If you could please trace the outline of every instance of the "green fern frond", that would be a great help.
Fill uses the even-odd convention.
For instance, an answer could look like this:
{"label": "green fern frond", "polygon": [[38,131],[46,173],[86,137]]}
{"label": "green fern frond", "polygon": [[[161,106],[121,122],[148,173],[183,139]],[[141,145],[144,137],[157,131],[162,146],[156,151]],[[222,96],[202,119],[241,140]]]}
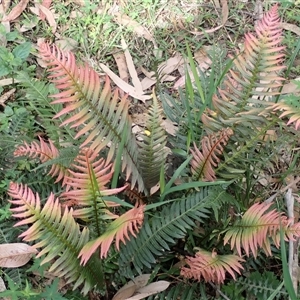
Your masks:
{"label": "green fern frond", "polygon": [[39,257],[43,256],[42,264],[56,259],[49,269],[55,276],[66,278],[68,283],[73,283],[75,289],[84,282],[82,292],[85,294],[95,286],[102,287],[103,282],[101,282],[100,273],[95,273],[96,269],[95,267],[96,261],[92,260],[83,268],[80,264],[77,257],[81,249],[89,240],[89,232],[86,227],[81,231],[78,224],[74,220],[72,216],[72,212],[66,208],[63,215],[61,209],[58,199],[55,199],[53,194],[50,195],[45,205],[41,207],[39,196],[34,194],[27,186],[11,183],[9,190],[9,195],[13,198],[10,201],[14,207],[11,210],[14,217],[22,219],[14,225],[17,226],[32,224],[29,228],[19,236],[25,241],[39,241],[33,246],[44,249],[36,256]]}
{"label": "green fern frond", "polygon": [[142,228],[136,238],[129,241],[126,245],[121,247],[119,266],[122,274],[129,277],[133,274],[129,266],[132,263],[136,271],[141,273],[143,266],[150,268],[156,261],[155,257],[164,254],[164,252],[170,250],[170,245],[174,244],[176,239],[183,238],[186,234],[187,230],[193,228],[195,219],[201,222],[210,214],[211,207],[218,207],[222,202],[226,193],[221,187],[213,187],[209,188],[204,188],[197,192],[192,193],[185,198],[176,200],[173,204],[166,206],[160,213],[156,213],[154,217],[150,220],[145,220]]}
{"label": "green fern frond", "polygon": [[80,147],[88,146],[98,152],[109,145],[109,150],[107,158],[108,162],[112,160],[118,146],[122,142],[122,137],[125,133],[127,136],[124,146],[123,153],[123,168],[126,168],[126,174],[127,178],[131,175],[131,182],[133,187],[137,182],[139,191],[144,190],[144,184],[138,168],[137,146],[135,138],[131,131],[131,121],[128,111],[128,107],[129,103],[126,96],[121,98],[117,89],[113,93],[111,88],[109,79],[107,76],[103,85],[99,76],[92,68],[87,65],[80,67],[76,65],[75,58],[72,53],[65,53],[54,46],[50,47],[47,43],[40,46],[40,55],[49,68],[50,73],[49,78],[61,92],[51,96],[56,99],[51,104],[63,104],[64,108],[59,113],[55,115],[55,119],[62,117],[64,121],[59,126],[69,126],[77,129],[76,139],[84,136],[84,141]]}
{"label": "green fern frond", "polygon": [[162,110],[159,105],[156,97],[153,92],[153,105],[149,108],[146,123],[146,130],[141,136],[142,141],[138,142],[139,148],[139,154],[140,168],[146,187],[150,189],[152,187],[157,184],[159,180],[161,167],[164,165],[167,156],[167,152],[165,147],[167,140],[167,136],[162,126]]}
{"label": "green fern frond", "polygon": [[57,91],[54,85],[45,82],[41,80],[31,78],[26,72],[18,72],[17,75],[18,84],[24,88],[25,93],[25,97],[27,105],[35,112],[39,119],[36,120],[46,133],[49,138],[57,143],[63,135],[65,137],[69,136],[73,140],[75,136],[75,131],[67,127],[59,127],[62,121],[63,120],[54,120],[53,118],[58,112],[62,110],[63,106],[60,104],[51,104],[52,98],[51,100],[50,95],[56,93]]}

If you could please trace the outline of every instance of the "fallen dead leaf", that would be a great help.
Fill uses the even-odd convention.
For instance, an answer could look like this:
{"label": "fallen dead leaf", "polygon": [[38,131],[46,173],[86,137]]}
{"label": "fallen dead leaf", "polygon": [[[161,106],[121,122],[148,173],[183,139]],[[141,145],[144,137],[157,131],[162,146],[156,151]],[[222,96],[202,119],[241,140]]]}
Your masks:
{"label": "fallen dead leaf", "polygon": [[128,83],[129,75],[127,66],[126,61],[125,55],[123,52],[119,51],[113,54],[112,54],[115,60],[117,65],[120,78],[125,82]]}
{"label": "fallen dead leaf", "polygon": [[[41,4],[42,6],[48,8],[46,9],[50,9],[50,8],[52,1],[53,0],[43,0]],[[40,11],[40,15],[39,16],[41,20],[45,20],[46,16],[44,13],[45,12]]]}
{"label": "fallen dead leaf", "polygon": [[145,93],[144,92],[140,93],[132,86],[125,82],[118,76],[113,72],[105,65],[101,63],[99,65],[103,71],[104,72],[108,75],[115,84],[126,93],[127,93],[132,97],[142,101],[143,102],[152,98],[152,96],[150,95],[145,95]]}
{"label": "fallen dead leaf", "polygon": [[[207,53],[212,49],[208,46],[204,46],[196,52],[194,54],[194,58],[197,63],[197,68],[203,72],[204,72],[209,69],[212,62]],[[194,82],[194,76],[191,70],[189,65],[181,65],[179,69],[178,70],[182,76],[176,81],[173,87],[175,89],[182,88],[185,86],[186,72],[188,72],[190,77],[191,81]]]}
{"label": "fallen dead leaf", "polygon": [[1,5],[3,8],[4,13],[6,13],[11,4],[11,0],[2,0],[1,3]]}
{"label": "fallen dead leaf", "polygon": [[[158,66],[157,71],[159,79],[160,82],[171,81],[175,81],[176,77],[169,75],[171,73],[178,69],[184,62],[183,57],[178,53],[177,52],[174,56],[170,58],[166,61],[162,63]],[[157,82],[156,73],[153,71],[149,72],[145,69],[142,67],[141,69],[143,73],[146,77],[141,81],[143,90],[147,90]]]}
{"label": "fallen dead leaf", "polygon": [[78,45],[78,42],[71,38],[65,37],[67,38],[60,39],[55,41],[55,44],[62,50],[67,51],[71,51],[75,49]]}
{"label": "fallen dead leaf", "polygon": [[[281,94],[290,94],[298,92],[298,93],[300,92],[298,87],[293,81],[291,82],[290,82],[286,84],[284,84],[282,89]],[[300,81],[300,77],[296,78],[295,77],[294,81]]]}
{"label": "fallen dead leaf", "polygon": [[12,21],[14,20],[21,15],[21,14],[26,8],[29,1],[30,0],[21,0],[11,11],[3,20],[4,21]]}
{"label": "fallen dead leaf", "polygon": [[287,23],[283,23],[285,22],[281,23],[281,27],[286,30],[291,31],[300,36],[300,28],[297,26],[293,24]]}
{"label": "fallen dead leaf", "polygon": [[47,21],[52,29],[52,33],[55,33],[57,28],[57,24],[55,20],[54,15],[50,10],[42,5],[36,3],[36,7],[39,9],[38,14],[39,15],[40,15],[40,11],[44,14]]}
{"label": "fallen dead leaf", "polygon": [[11,78],[8,78],[0,80],[0,87],[7,86],[7,85],[11,85],[11,84],[20,82],[19,80]]}
{"label": "fallen dead leaf", "polygon": [[124,26],[125,27],[130,28],[139,36],[143,37],[148,40],[153,42],[154,40],[153,36],[150,33],[147,29],[136,21],[131,19],[130,17],[125,14],[122,14],[118,12],[115,12],[113,16],[114,21],[120,25]]}
{"label": "fallen dead leaf", "polygon": [[130,75],[132,80],[131,80],[133,85],[138,93],[143,93],[143,89],[141,83],[139,79],[133,62],[132,57],[128,49],[128,47],[124,39],[122,38],[121,40],[121,44],[124,51],[124,54],[125,56],[128,69]]}
{"label": "fallen dead leaf", "polygon": [[14,94],[16,90],[15,88],[14,88],[10,90],[4,93],[4,94],[0,96],[0,105],[4,107],[5,106],[5,102],[10,98],[10,96]]}
{"label": "fallen dead leaf", "polygon": [[[6,47],[7,42],[6,37],[6,33],[10,32],[10,22],[8,21],[2,21],[1,23],[4,27],[5,28],[5,32],[0,34],[0,46]],[[0,3],[0,15],[4,17],[5,19],[5,15],[6,9],[4,3]]]}

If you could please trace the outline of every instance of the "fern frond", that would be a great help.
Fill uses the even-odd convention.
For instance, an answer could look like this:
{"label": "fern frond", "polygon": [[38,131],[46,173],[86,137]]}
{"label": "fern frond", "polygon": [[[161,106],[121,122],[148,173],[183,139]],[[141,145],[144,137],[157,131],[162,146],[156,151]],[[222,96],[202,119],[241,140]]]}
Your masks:
{"label": "fern frond", "polygon": [[[266,114],[265,108],[268,103],[267,98],[279,94],[278,88],[282,85],[283,78],[277,75],[278,72],[285,68],[281,64],[284,57],[283,51],[284,47],[280,45],[283,37],[277,5],[274,5],[255,26],[256,35],[249,33],[245,35],[244,51],[232,57],[235,68],[230,70],[224,82],[224,86],[213,98],[213,105],[216,115],[212,118],[224,127],[231,127],[237,124],[245,128],[253,123],[258,124],[266,121],[266,115],[259,115],[263,112]],[[204,115],[202,119],[207,128],[216,131],[212,123],[208,123]]]}
{"label": "fern frond", "polygon": [[76,65],[75,58],[73,54],[69,52],[64,52],[53,46],[52,48],[47,44],[40,45],[40,54],[42,58],[48,66],[50,73],[49,78],[61,92],[52,96],[54,99],[53,104],[63,104],[64,108],[59,113],[55,115],[55,118],[62,117],[64,120],[60,126],[64,126],[68,125],[72,128],[76,128],[77,132],[75,138],[85,137],[81,147],[88,146],[97,152],[109,145],[109,150],[107,158],[108,162],[111,161],[124,134],[128,135],[123,148],[123,168],[126,168],[127,179],[131,175],[131,181],[133,186],[138,182],[138,188],[142,191],[145,186],[138,170],[137,153],[137,146],[135,138],[131,131],[131,121],[128,111],[128,107],[129,103],[126,96],[121,98],[119,96],[118,90],[112,91],[109,78],[107,76],[104,85],[100,80],[99,76],[92,68],[87,65],[80,67]]}
{"label": "fern frond", "polygon": [[299,96],[294,95],[290,95],[284,98],[282,102],[277,103],[273,105],[272,105],[271,109],[275,111],[279,110],[283,110],[279,117],[282,118],[288,116],[289,116],[289,120],[287,123],[287,125],[294,123],[296,131],[300,128],[300,103]]}
{"label": "fern frond", "polygon": [[126,239],[130,241],[129,233],[135,237],[136,237],[135,232],[138,232],[143,222],[144,216],[144,210],[145,206],[141,206],[139,207],[135,207],[125,213],[119,217],[111,223],[109,225],[105,233],[95,240],[91,241],[84,246],[79,255],[81,258],[81,264],[85,265],[91,256],[101,244],[100,258],[106,257],[109,249],[114,238],[116,239],[116,247],[118,251],[121,240],[125,245]]}
{"label": "fern frond", "polygon": [[195,279],[199,281],[203,278],[207,282],[211,281],[219,284],[224,282],[226,272],[228,272],[235,280],[236,278],[234,271],[239,274],[243,268],[240,262],[244,261],[241,257],[234,255],[219,255],[214,251],[211,253],[202,249],[198,249],[200,250],[195,254],[195,257],[187,257],[185,260],[189,267],[183,267],[181,270],[181,275],[187,278],[191,278]]}
{"label": "fern frond", "polygon": [[267,255],[271,255],[271,251],[269,238],[272,238],[275,245],[278,248],[280,244],[280,229],[282,228],[286,239],[293,240],[295,237],[300,235],[300,224],[298,223],[291,225],[291,220],[288,220],[286,216],[273,209],[269,211],[271,204],[261,203],[255,203],[246,211],[241,220],[239,220],[230,228],[226,232],[224,239],[224,245],[230,241],[231,249],[235,248],[240,256],[242,256],[242,248],[244,249],[247,256],[249,256],[251,252],[256,258],[259,247],[263,249]]}
{"label": "fern frond", "polygon": [[36,257],[46,256],[42,259],[42,264],[56,259],[49,269],[55,276],[67,278],[67,282],[74,284],[73,288],[76,289],[80,284],[84,282],[83,293],[86,293],[94,287],[94,285],[102,286],[101,280],[95,272],[95,261],[91,261],[91,263],[84,268],[79,264],[78,255],[80,250],[89,241],[89,230],[85,227],[81,232],[79,226],[74,220],[72,213],[67,208],[62,216],[61,207],[58,199],[55,199],[52,193],[42,208],[39,196],[34,194],[26,185],[11,183],[8,194],[13,198],[9,201],[16,207],[11,208],[14,217],[22,219],[14,225],[19,226],[27,224],[32,224],[29,228],[19,236],[25,241],[33,241],[40,240],[33,246],[36,248],[44,248]]}
{"label": "fern frond", "polygon": [[25,98],[28,104],[35,112],[39,116],[38,121],[47,135],[52,141],[58,142],[62,136],[66,137],[69,136],[72,140],[75,136],[75,131],[74,131],[67,127],[63,127],[59,128],[60,123],[58,122],[61,120],[54,120],[53,117],[64,107],[60,104],[51,105],[52,99],[48,96],[57,92],[57,91],[54,85],[51,82],[50,84],[38,79],[32,78],[25,72],[22,71],[17,73],[17,79],[19,82],[18,84],[24,89],[25,93]]}
{"label": "fern frond", "polygon": [[216,155],[222,155],[224,148],[223,148],[227,143],[228,140],[233,133],[233,131],[230,128],[224,129],[217,134],[213,134],[205,137],[201,140],[202,151],[201,152],[194,143],[194,150],[190,148],[193,158],[191,161],[191,169],[194,180],[201,180],[214,181],[216,178],[215,172],[212,168],[217,166],[220,160],[220,158]]}
{"label": "fern frond", "polygon": [[[31,144],[26,143],[25,141],[23,145],[18,146],[14,153],[15,157],[22,156],[26,156],[32,158],[37,158],[43,163],[56,158],[59,156],[59,152],[51,140],[49,140],[49,143],[44,142],[40,136],[39,138],[39,143],[35,141],[31,142]],[[64,166],[57,164],[53,164],[48,174],[53,177],[57,177],[56,182],[63,180],[68,171]],[[63,184],[64,186],[64,181]]]}
{"label": "fern frond", "polygon": [[165,147],[167,140],[167,136],[162,126],[162,110],[159,105],[156,97],[153,92],[153,105],[149,108],[146,122],[147,134],[145,132],[141,135],[142,141],[138,142],[139,148],[139,154],[140,168],[146,187],[150,189],[152,187],[159,181],[160,172],[161,168],[164,164],[167,156],[167,152]]}
{"label": "fern frond", "polygon": [[176,239],[183,238],[188,230],[193,228],[195,219],[202,223],[206,219],[210,213],[209,209],[213,207],[217,208],[223,202],[226,197],[226,192],[220,187],[203,188],[198,192],[192,193],[185,198],[176,200],[170,205],[165,205],[164,209],[159,213],[155,214],[150,223],[148,219],[145,219],[144,223],[136,239],[131,239],[126,245],[122,246],[119,264],[122,275],[130,277],[132,273],[130,266],[131,262],[138,273],[141,273],[143,266],[150,268],[152,264],[156,263],[155,257],[162,255],[171,248],[169,246],[174,244]]}
{"label": "fern frond", "polygon": [[113,174],[112,164],[107,165],[105,160],[98,157],[98,153],[88,148],[83,148],[77,157],[74,164],[70,167],[74,170],[69,170],[69,175],[65,177],[65,182],[69,190],[61,194],[61,198],[66,201],[75,199],[78,209],[74,209],[73,214],[74,217],[92,221],[98,224],[97,227],[99,235],[100,233],[98,228],[100,225],[97,220],[108,207],[117,206],[116,203],[105,201],[102,196],[114,195],[124,190],[127,186],[113,189],[107,189],[106,185],[109,183]]}

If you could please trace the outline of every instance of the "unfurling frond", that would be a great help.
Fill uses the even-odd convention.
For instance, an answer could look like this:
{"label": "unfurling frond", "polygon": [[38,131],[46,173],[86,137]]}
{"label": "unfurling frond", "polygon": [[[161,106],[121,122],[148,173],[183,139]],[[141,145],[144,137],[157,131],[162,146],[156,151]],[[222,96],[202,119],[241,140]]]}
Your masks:
{"label": "unfurling frond", "polygon": [[50,73],[49,78],[61,92],[52,96],[54,99],[53,104],[63,104],[64,108],[54,116],[63,119],[61,126],[69,126],[78,130],[75,139],[79,138],[84,139],[81,145],[82,148],[87,146],[97,152],[108,146],[109,148],[107,159],[109,163],[116,152],[119,145],[122,141],[122,137],[126,134],[126,139],[123,148],[123,168],[126,168],[126,173],[127,179],[131,174],[131,182],[133,186],[137,183],[140,191],[144,190],[144,184],[138,170],[137,155],[137,146],[135,138],[131,131],[131,119],[128,113],[128,107],[129,103],[126,96],[120,97],[118,90],[112,91],[109,78],[107,76],[104,83],[100,80],[99,75],[87,64],[81,67],[77,67],[74,55],[69,52],[64,52],[53,46],[51,47],[47,44],[42,44],[39,50],[42,58],[49,68]]}
{"label": "unfurling frond", "polygon": [[33,246],[36,248],[44,248],[38,255],[38,257],[43,256],[42,264],[50,261],[55,258],[57,258],[48,270],[56,276],[60,277],[64,276],[69,283],[74,282],[74,290],[83,282],[85,282],[83,292],[86,293],[96,284],[102,285],[104,283],[97,283],[97,278],[95,274],[94,267],[90,265],[86,268],[81,267],[77,258],[79,252],[89,239],[89,232],[86,227],[81,231],[78,224],[73,219],[72,212],[67,209],[62,213],[59,201],[52,193],[43,207],[41,207],[39,196],[34,194],[31,189],[21,184],[10,183],[9,194],[13,199],[9,201],[14,205],[11,209],[14,217],[23,219],[14,224],[20,226],[26,224],[31,224],[27,230],[20,235],[25,241],[39,241]]}
{"label": "unfurling frond", "polygon": [[262,248],[267,255],[271,255],[270,242],[270,237],[278,248],[280,244],[280,229],[282,229],[286,239],[292,240],[296,237],[300,237],[300,224],[290,225],[292,220],[288,220],[287,217],[275,210],[268,210],[272,204],[260,203],[255,203],[246,211],[241,220],[239,220],[230,228],[226,232],[224,239],[224,245],[230,241],[231,249],[235,248],[240,256],[242,255],[242,248],[244,249],[247,256],[249,256],[251,251],[256,258],[258,248]]}
{"label": "unfurling frond", "polygon": [[289,115],[289,120],[287,123],[287,125],[294,123],[296,131],[300,128],[300,100],[299,96],[293,95],[289,95],[281,102],[274,104],[271,108],[275,111],[279,110],[283,110],[283,111],[279,117],[281,118],[285,117]]}
{"label": "unfurling frond", "polygon": [[148,112],[146,123],[146,127],[147,129],[142,136],[142,141],[138,142],[139,148],[139,157],[141,172],[145,182],[146,187],[149,188],[153,187],[159,181],[160,171],[165,162],[167,155],[166,147],[167,137],[166,133],[162,125],[162,110],[159,105],[156,97],[153,92],[153,103]]}
{"label": "unfurling frond", "polygon": [[[40,136],[39,138],[40,142],[34,141],[29,145],[25,142],[17,148],[14,152],[15,157],[22,156],[26,156],[32,158],[37,158],[43,163],[54,159],[59,156],[59,152],[51,140],[47,144]],[[63,179],[63,185],[64,183],[64,177],[68,172],[67,168],[59,164],[53,164],[48,174],[53,177],[57,177],[56,182],[58,182]]]}
{"label": "unfurling frond", "polygon": [[97,218],[99,212],[108,207],[117,206],[115,203],[106,201],[102,199],[103,196],[114,195],[124,190],[126,186],[109,190],[106,186],[110,181],[113,174],[112,165],[110,164],[106,165],[106,161],[102,158],[99,159],[97,152],[87,148],[83,148],[72,166],[72,170],[69,171],[70,176],[66,176],[65,181],[69,189],[61,195],[61,198],[67,201],[76,199],[76,205],[80,208],[73,211],[73,217],[88,219]]}
{"label": "unfurling frond", "polygon": [[213,106],[215,113],[213,117],[215,122],[209,122],[209,117],[203,113],[202,121],[209,130],[216,131],[222,123],[223,127],[237,125],[252,128],[254,127],[249,125],[254,122],[258,123],[265,122],[265,115],[261,115],[272,96],[280,94],[278,89],[282,84],[283,78],[279,77],[278,72],[285,68],[282,64],[284,57],[284,48],[281,44],[283,36],[280,26],[280,18],[278,12],[278,6],[274,5],[255,26],[256,34],[248,33],[245,36],[244,50],[241,53],[237,52],[235,57],[231,56],[234,66],[229,72],[224,81],[224,85],[213,98]]}
{"label": "unfurling frond", "polygon": [[223,150],[223,146],[226,145],[228,140],[233,133],[231,129],[227,128],[222,130],[218,134],[214,134],[204,137],[201,141],[201,151],[197,148],[195,144],[194,145],[195,150],[191,149],[192,155],[193,153],[193,158],[191,162],[191,169],[194,179],[197,180],[203,179],[209,181],[215,181],[216,177],[213,167],[217,166],[220,160],[217,155],[222,155]]}
{"label": "unfurling frond", "polygon": [[187,278],[195,279],[199,281],[203,278],[206,282],[223,283],[225,279],[226,271],[235,279],[236,278],[235,273],[236,271],[239,275],[243,268],[240,262],[244,261],[239,256],[233,255],[219,255],[214,251],[211,253],[201,249],[195,254],[195,257],[187,257],[185,260],[189,267],[190,268],[184,267],[181,270],[181,275]]}
{"label": "unfurling frond", "polygon": [[135,207],[128,211],[124,214],[119,217],[111,223],[109,225],[106,231],[98,238],[86,244],[81,251],[79,255],[81,258],[81,264],[85,265],[90,258],[92,254],[96,251],[99,246],[101,246],[100,257],[106,257],[109,249],[114,238],[116,239],[116,247],[119,251],[120,241],[122,241],[125,245],[126,239],[130,240],[129,232],[134,238],[142,225],[144,216],[144,210],[145,206],[143,205],[139,207]]}

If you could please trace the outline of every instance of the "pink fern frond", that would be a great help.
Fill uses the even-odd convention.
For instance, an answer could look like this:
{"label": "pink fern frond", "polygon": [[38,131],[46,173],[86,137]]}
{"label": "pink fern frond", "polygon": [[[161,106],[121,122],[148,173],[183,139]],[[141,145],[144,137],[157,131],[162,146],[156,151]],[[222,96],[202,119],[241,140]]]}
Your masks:
{"label": "pink fern frond", "polygon": [[233,226],[227,230],[224,239],[224,244],[231,243],[231,250],[235,248],[240,256],[242,256],[242,247],[248,257],[251,253],[256,257],[259,248],[263,249],[267,255],[271,255],[270,238],[278,249],[280,246],[280,230],[282,230],[284,234],[285,240],[294,240],[295,238],[300,236],[300,223],[292,224],[291,220],[287,218],[284,214],[277,211],[275,209],[269,210],[271,204],[261,203],[255,203],[246,211],[241,220],[237,221]]}
{"label": "pink fern frond", "polygon": [[[72,170],[69,171],[70,175],[65,177],[65,182],[69,189],[61,195],[61,198],[67,201],[69,200],[76,199],[76,205],[81,206],[85,206],[90,205],[95,198],[103,196],[114,195],[124,190],[127,186],[112,189],[108,189],[106,186],[111,180],[113,173],[112,164],[108,164],[103,158],[99,159],[96,151],[88,148],[83,148],[80,152],[72,166]],[[108,207],[117,206],[115,203],[106,201],[104,206]]]}
{"label": "pink fern frond", "polygon": [[14,207],[10,209],[14,218],[20,218],[24,219],[15,224],[15,226],[19,226],[31,223],[33,223],[36,219],[35,213],[40,213],[41,207],[40,199],[38,194],[34,195],[33,191],[26,185],[11,182],[8,191],[8,195],[13,198],[9,201]]}
{"label": "pink fern frond", "polygon": [[195,279],[199,281],[203,278],[206,283],[210,281],[218,284],[223,283],[226,277],[226,271],[235,279],[236,278],[235,271],[239,274],[243,268],[240,262],[244,261],[241,257],[234,255],[219,255],[214,251],[211,253],[202,249],[200,249],[195,255],[195,257],[187,257],[185,260],[189,267],[183,267],[181,270],[181,275],[187,278]]}
{"label": "pink fern frond", "polygon": [[128,211],[124,214],[119,217],[111,223],[109,225],[106,231],[100,237],[95,240],[91,241],[84,246],[80,252],[79,257],[81,257],[81,264],[85,265],[93,253],[101,246],[100,254],[100,258],[106,257],[110,247],[115,238],[116,249],[119,250],[120,242],[126,244],[126,240],[130,240],[129,233],[135,237],[137,233],[142,225],[144,217],[144,213],[145,205],[141,205],[143,206],[135,207]]}
{"label": "pink fern frond", "polygon": [[[47,144],[39,135],[39,143],[36,141],[31,142],[31,144],[24,142],[24,144],[17,147],[17,148],[14,152],[14,156],[18,157],[21,156],[26,156],[30,158],[35,158],[39,159],[43,163],[49,161],[58,157],[59,156],[59,152],[52,141],[51,142],[50,138]],[[59,164],[53,164],[48,174],[49,175],[54,178],[57,177],[55,182],[59,182],[59,181],[63,180],[63,185],[65,184],[64,179],[68,172],[67,168]]]}
{"label": "pink fern frond", "polygon": [[219,155],[221,155],[224,149],[223,146],[225,146],[233,132],[231,129],[227,128],[220,131],[219,133],[206,136],[201,140],[201,145],[202,147],[201,152],[194,143],[194,149],[190,149],[193,156],[191,163],[191,171],[194,178],[198,180],[203,179],[209,181],[214,181],[216,178],[215,172],[213,168],[217,166],[220,161]]}

